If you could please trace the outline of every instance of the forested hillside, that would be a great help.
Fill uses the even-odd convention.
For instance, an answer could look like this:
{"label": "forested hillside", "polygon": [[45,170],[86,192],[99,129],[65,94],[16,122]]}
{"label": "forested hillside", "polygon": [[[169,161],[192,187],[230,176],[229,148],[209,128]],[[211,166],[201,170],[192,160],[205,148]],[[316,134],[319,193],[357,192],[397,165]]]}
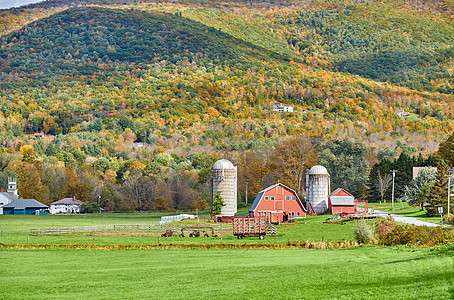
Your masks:
{"label": "forested hillside", "polygon": [[[227,156],[238,163],[247,159],[242,156],[246,150],[263,172],[255,190],[264,185],[271,151],[289,137],[303,135],[311,138],[320,150],[326,142],[348,138],[364,143],[370,165],[385,156],[396,157],[402,152],[430,153],[453,130],[453,51],[454,33],[452,1],[403,2],[399,1],[201,1],[80,1],[58,0],[0,12],[0,141],[2,148],[1,180],[9,174],[25,172],[31,163],[41,175],[42,188],[34,197],[48,200],[89,190],[82,198],[92,199],[102,186],[109,186],[110,197],[119,203],[129,197],[127,192],[116,194],[133,174],[135,179],[147,180],[145,185],[175,184],[175,189],[196,191],[189,202],[207,198],[206,183],[209,165],[217,158]],[[58,188],[51,185],[57,175],[66,178],[79,178],[80,187],[68,186],[65,180]],[[154,207],[170,207],[175,195],[156,195]],[[274,113],[271,106],[277,102],[293,105],[294,113]],[[409,111],[408,118],[396,115],[398,109]],[[34,137],[35,133],[45,133],[44,138]],[[186,186],[181,186],[181,178],[185,178]],[[199,153],[209,153],[202,160]]]}

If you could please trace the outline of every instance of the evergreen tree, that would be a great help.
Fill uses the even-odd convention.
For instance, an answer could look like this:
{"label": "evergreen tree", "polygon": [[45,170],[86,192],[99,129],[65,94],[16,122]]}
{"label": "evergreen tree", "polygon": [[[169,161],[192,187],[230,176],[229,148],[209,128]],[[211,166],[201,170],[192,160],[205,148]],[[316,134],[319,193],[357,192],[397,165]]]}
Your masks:
{"label": "evergreen tree", "polygon": [[411,181],[413,177],[413,168],[416,164],[416,158],[410,156],[403,152],[393,163],[391,171],[396,169],[395,180],[395,192],[394,197],[400,197],[404,196],[404,192],[405,188]]}
{"label": "evergreen tree", "polygon": [[438,153],[439,156],[444,159],[447,164],[450,165],[454,164],[454,132],[447,140],[441,143],[440,142]]}
{"label": "evergreen tree", "polygon": [[[378,171],[380,172],[381,176],[385,176],[386,174],[390,174],[392,167],[393,162],[387,158],[384,159],[377,163],[372,166],[369,176],[367,194],[366,199],[371,202],[380,202],[381,198],[380,192],[378,186],[379,178]],[[391,189],[388,189],[385,194],[384,199],[391,199]]]}
{"label": "evergreen tree", "polygon": [[221,193],[219,190],[214,197],[213,202],[213,208],[212,213],[213,215],[217,215],[221,213],[221,210],[224,205],[225,207],[225,204],[221,195]]}
{"label": "evergreen tree", "polygon": [[[438,216],[438,207],[443,207],[443,210],[446,214],[447,210],[448,183],[447,175],[449,174],[449,167],[445,164],[440,164],[438,167],[436,181],[429,201],[429,205],[426,209],[427,216]],[[451,207],[451,212],[453,212],[452,205]]]}

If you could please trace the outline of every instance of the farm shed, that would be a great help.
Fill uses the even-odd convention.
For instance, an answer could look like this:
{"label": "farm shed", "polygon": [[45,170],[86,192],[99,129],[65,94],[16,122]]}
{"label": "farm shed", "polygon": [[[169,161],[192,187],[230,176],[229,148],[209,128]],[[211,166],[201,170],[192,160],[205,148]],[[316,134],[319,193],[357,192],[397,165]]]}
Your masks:
{"label": "farm shed", "polygon": [[64,198],[50,204],[50,212],[51,214],[64,213],[79,213],[80,211],[80,206],[83,202],[79,200],[75,199],[75,197],[71,198]]}
{"label": "farm shed", "polygon": [[342,188],[338,188],[328,196],[328,210],[333,214],[347,214],[356,212],[356,206],[354,196],[349,193]]}
{"label": "farm shed", "polygon": [[302,218],[306,217],[306,211],[301,201],[295,191],[288,187],[280,183],[278,183],[259,192],[249,210],[250,216],[267,216],[271,222],[282,222],[289,218]]}
{"label": "farm shed", "polygon": [[8,204],[3,206],[3,214],[13,214],[32,215],[36,214],[43,215],[47,215],[49,207],[41,203],[34,199],[17,199]]}

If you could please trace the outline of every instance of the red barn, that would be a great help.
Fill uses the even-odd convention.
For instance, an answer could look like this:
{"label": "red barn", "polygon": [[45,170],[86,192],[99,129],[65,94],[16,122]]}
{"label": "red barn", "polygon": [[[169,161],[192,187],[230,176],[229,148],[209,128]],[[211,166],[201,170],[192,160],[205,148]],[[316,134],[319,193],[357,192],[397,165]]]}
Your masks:
{"label": "red barn", "polygon": [[280,183],[278,183],[259,192],[249,210],[250,216],[268,216],[271,222],[282,222],[289,218],[302,218],[306,217],[306,211],[301,201],[295,191]]}
{"label": "red barn", "polygon": [[333,214],[348,214],[356,212],[356,206],[354,196],[349,193],[343,189],[338,188],[328,196],[328,210]]}

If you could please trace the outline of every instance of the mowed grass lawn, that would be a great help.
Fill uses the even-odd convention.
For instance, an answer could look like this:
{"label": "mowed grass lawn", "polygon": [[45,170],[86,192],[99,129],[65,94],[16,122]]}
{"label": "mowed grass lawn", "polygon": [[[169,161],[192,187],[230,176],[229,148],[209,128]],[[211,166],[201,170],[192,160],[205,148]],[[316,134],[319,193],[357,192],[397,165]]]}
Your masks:
{"label": "mowed grass lawn", "polygon": [[[51,215],[45,216],[23,215],[0,215],[0,230],[3,234],[0,238],[0,243],[6,245],[25,245],[27,241],[31,245],[93,245],[93,236],[30,236],[30,229],[37,228],[67,227],[97,225],[142,225],[157,224],[163,214],[145,213],[143,214],[114,214],[72,215]],[[225,235],[221,237],[206,237],[192,238],[186,237],[182,238],[177,236],[159,239],[160,244],[215,244],[219,243],[240,244],[278,244],[299,241],[319,242],[323,240],[327,242],[354,241],[354,229],[355,221],[348,222],[344,225],[323,223],[329,216],[309,216],[294,223],[278,225],[278,236],[269,236],[260,241],[257,237],[248,237],[240,241],[232,235]],[[103,246],[116,245],[153,245],[158,244],[158,236],[95,236],[95,244]],[[190,224],[195,223],[191,220]]]}
{"label": "mowed grass lawn", "polygon": [[454,247],[445,247],[445,251],[429,251],[429,249],[389,248],[369,246],[345,249],[332,249],[314,250],[302,249],[266,250],[260,249],[238,250],[225,249],[219,250],[198,249],[156,250],[83,250],[69,249],[47,250],[22,250],[6,249],[0,250],[0,277],[0,299],[454,299]]}
{"label": "mowed grass lawn", "polygon": [[411,206],[406,202],[399,203],[398,201],[394,203],[394,210],[392,210],[392,203],[386,202],[388,203],[369,203],[369,208],[370,208],[384,212],[392,213],[404,216],[412,217],[420,220],[437,224],[441,224],[440,216],[432,217],[427,217],[425,210],[421,210],[419,206]]}

